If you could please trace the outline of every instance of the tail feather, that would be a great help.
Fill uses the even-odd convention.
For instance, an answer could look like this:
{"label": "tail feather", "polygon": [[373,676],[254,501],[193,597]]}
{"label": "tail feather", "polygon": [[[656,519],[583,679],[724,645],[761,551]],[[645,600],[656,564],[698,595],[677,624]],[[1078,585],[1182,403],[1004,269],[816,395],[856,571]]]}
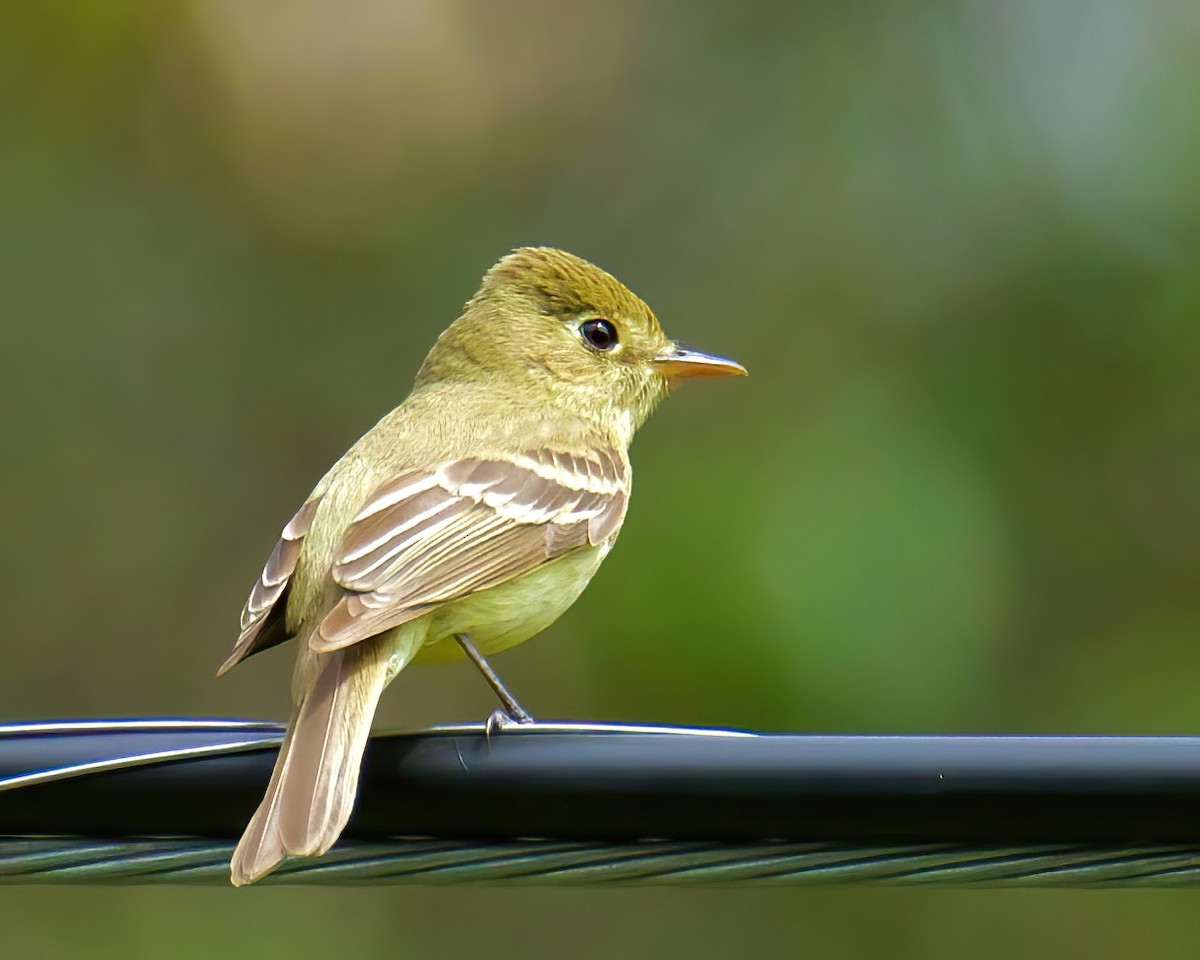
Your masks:
{"label": "tail feather", "polygon": [[299,712],[299,707],[292,718],[292,725],[283,743],[265,796],[248,824],[236,848],[231,861],[231,879],[234,886],[241,886],[252,882],[273,871],[288,856],[277,827],[279,794],[292,739],[292,730]]}
{"label": "tail feather", "polygon": [[384,686],[386,663],[362,661],[366,649],[357,648],[330,655],[327,665],[323,666],[296,722],[294,744],[288,759],[286,792],[281,792],[278,808],[278,829],[284,848],[293,855],[314,856],[326,852],[336,840],[350,817],[357,791],[359,770],[376,706]]}
{"label": "tail feather", "polygon": [[389,677],[389,658],[379,639],[319,657],[314,682],[301,699],[291,723],[263,801],[249,823],[231,860],[231,880],[236,887],[252,882],[273,871],[288,855],[311,856],[323,853],[337,840],[352,812],[357,790],[359,768],[378,700]]}

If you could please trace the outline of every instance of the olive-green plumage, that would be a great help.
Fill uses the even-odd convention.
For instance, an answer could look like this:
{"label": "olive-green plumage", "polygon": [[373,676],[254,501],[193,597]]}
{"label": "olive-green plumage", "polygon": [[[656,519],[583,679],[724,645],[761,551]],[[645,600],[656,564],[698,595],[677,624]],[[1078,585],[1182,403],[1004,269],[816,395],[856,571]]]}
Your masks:
{"label": "olive-green plumage", "polygon": [[461,315],[439,338],[421,368],[410,396],[358,441],[329,471],[285,529],[243,611],[241,635],[222,672],[255,652],[294,637],[302,642],[292,687],[296,710],[265,798],[237,848],[231,867],[234,884],[249,883],[274,869],[288,855],[321,854],[336,840],[352,810],[359,766],[378,696],[406,664],[463,657],[460,635],[485,655],[519,644],[552,623],[581,592],[612,545],[624,517],[631,477],[627,449],[633,434],[677,378],[745,372],[730,361],[685,350],[667,338],[647,306],[614,278],[578,257],[548,248],[521,248],[494,265]]}

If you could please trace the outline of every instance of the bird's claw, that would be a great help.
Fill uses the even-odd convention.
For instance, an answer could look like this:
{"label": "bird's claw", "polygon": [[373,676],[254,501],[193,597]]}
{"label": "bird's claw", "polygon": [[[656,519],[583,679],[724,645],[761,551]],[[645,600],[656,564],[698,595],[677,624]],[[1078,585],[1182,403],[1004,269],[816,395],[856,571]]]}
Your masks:
{"label": "bird's claw", "polygon": [[518,707],[516,712],[510,713],[498,708],[490,714],[485,724],[485,736],[489,743],[492,736],[517,727],[531,725],[534,721],[530,715]]}

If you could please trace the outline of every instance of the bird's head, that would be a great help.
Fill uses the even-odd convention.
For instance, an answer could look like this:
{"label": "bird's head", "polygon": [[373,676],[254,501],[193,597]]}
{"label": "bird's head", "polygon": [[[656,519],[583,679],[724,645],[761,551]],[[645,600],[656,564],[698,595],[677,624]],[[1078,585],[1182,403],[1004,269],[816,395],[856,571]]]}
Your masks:
{"label": "bird's head", "polygon": [[423,365],[417,384],[471,377],[536,391],[571,413],[613,425],[630,436],[675,382],[684,378],[746,374],[744,368],[732,361],[683,348],[665,335],[650,308],[614,277],[589,262],[558,249],[519,248],[493,265],[459,319],[441,336]]}

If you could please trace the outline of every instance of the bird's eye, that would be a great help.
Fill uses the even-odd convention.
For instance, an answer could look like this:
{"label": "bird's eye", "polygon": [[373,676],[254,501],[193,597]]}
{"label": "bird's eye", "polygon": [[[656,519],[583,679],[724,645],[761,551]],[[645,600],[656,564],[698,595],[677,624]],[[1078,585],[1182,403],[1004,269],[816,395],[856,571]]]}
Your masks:
{"label": "bird's eye", "polygon": [[600,351],[609,351],[616,347],[619,339],[616,328],[610,321],[603,319],[593,319],[585,322],[579,327],[580,334],[591,347]]}

